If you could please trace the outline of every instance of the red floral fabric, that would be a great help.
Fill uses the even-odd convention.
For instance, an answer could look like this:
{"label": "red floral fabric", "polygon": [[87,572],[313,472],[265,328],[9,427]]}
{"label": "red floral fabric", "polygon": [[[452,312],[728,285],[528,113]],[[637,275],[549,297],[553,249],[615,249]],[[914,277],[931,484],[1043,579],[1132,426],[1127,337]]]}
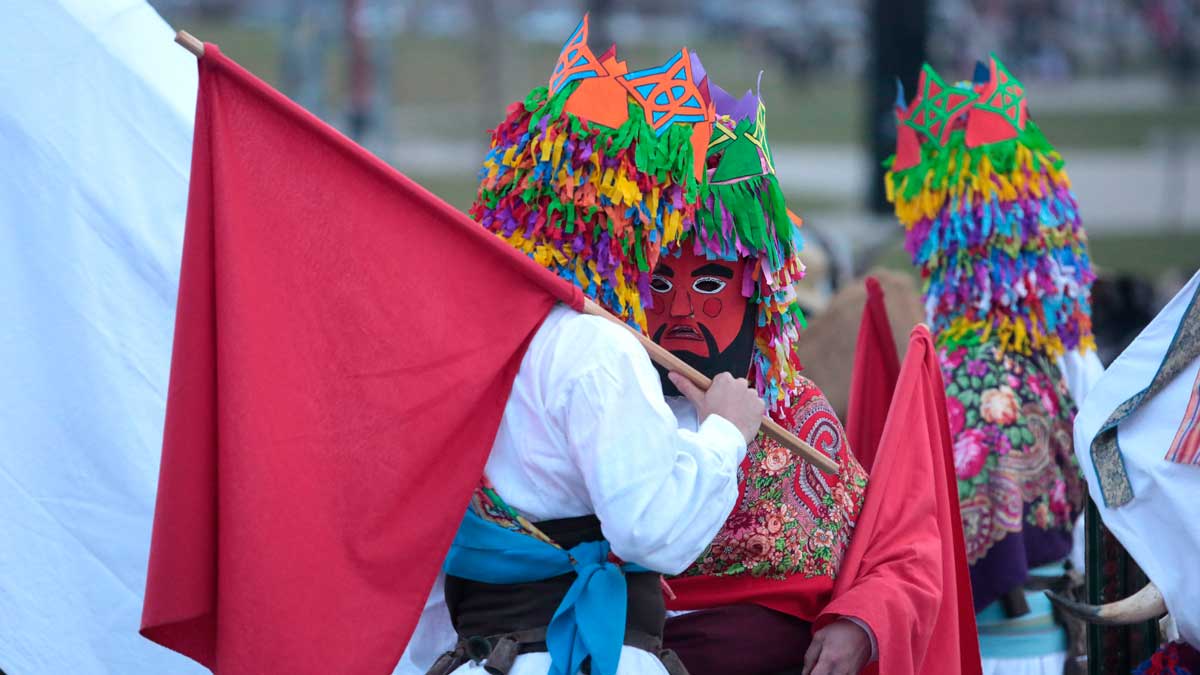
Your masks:
{"label": "red floral fabric", "polygon": [[840,469],[836,476],[824,474],[761,434],[750,447],[739,472],[739,499],[726,523],[704,554],[682,576],[753,577],[779,580],[801,574],[804,578],[827,577],[831,586],[854,529],[855,522],[863,503],[868,476],[849,451],[843,427],[823,393],[809,379],[801,377],[795,404],[779,422],[814,447],[838,461]]}

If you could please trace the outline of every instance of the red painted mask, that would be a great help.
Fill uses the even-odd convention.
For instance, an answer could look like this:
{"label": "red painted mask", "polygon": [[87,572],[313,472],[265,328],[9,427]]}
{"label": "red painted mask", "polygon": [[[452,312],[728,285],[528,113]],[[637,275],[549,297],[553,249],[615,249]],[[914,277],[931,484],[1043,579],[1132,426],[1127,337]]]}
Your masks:
{"label": "red painted mask", "polygon": [[[696,253],[687,245],[678,257],[663,255],[655,269],[651,285],[653,292],[653,305],[647,312],[649,334],[653,340],[678,355],[687,353],[713,362],[728,351],[734,343],[752,339],[753,321],[748,310],[749,299],[741,294],[746,261],[710,260]],[[749,366],[746,358],[746,368],[734,376],[745,376]]]}

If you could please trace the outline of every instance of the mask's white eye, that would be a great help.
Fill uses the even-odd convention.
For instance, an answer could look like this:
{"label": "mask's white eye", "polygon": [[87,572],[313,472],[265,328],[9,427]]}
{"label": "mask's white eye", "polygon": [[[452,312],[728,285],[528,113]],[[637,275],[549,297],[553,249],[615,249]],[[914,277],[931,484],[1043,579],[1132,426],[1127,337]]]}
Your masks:
{"label": "mask's white eye", "polygon": [[659,293],[666,293],[673,289],[673,283],[666,277],[661,275],[653,275],[650,285],[653,291]]}
{"label": "mask's white eye", "polygon": [[698,278],[694,281],[692,286],[695,291],[704,294],[714,294],[718,293],[725,288],[727,282],[719,278],[710,276],[706,276]]}

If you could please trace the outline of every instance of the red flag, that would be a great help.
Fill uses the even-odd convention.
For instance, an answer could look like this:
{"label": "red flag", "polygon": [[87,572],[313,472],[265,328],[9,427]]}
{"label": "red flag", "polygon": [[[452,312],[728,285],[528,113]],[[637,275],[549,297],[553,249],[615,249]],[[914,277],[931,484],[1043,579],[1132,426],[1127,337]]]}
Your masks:
{"label": "red flag", "polygon": [[851,379],[846,429],[850,447],[861,465],[870,473],[873,465],[900,369],[899,358],[893,338],[882,289],[876,277],[867,277],[865,283],[867,294],[857,339]]}
{"label": "red flag", "polygon": [[390,673],[411,633],[488,454],[512,383],[529,340],[556,301],[582,308],[579,292],[313,117],[207,45],[200,72],[190,191],[161,469],[141,633],[221,673]]}
{"label": "red flag", "polygon": [[944,389],[935,350],[926,326],[914,328],[881,439],[865,502],[850,546],[835,583],[834,597],[816,623],[817,629],[844,615],[859,618],[870,626],[878,639],[879,660],[863,672],[891,675],[981,674],[981,664],[952,458]]}

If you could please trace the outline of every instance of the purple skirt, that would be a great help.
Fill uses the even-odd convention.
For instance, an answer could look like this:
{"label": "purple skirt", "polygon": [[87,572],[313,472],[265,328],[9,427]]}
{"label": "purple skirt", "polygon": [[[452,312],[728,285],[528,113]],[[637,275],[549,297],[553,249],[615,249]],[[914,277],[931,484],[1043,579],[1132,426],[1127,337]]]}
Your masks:
{"label": "purple skirt", "polygon": [[788,675],[801,673],[805,653],[811,641],[811,624],[798,618],[753,604],[740,604],[693,612],[670,618],[665,622],[664,647],[675,651],[691,675]]}

